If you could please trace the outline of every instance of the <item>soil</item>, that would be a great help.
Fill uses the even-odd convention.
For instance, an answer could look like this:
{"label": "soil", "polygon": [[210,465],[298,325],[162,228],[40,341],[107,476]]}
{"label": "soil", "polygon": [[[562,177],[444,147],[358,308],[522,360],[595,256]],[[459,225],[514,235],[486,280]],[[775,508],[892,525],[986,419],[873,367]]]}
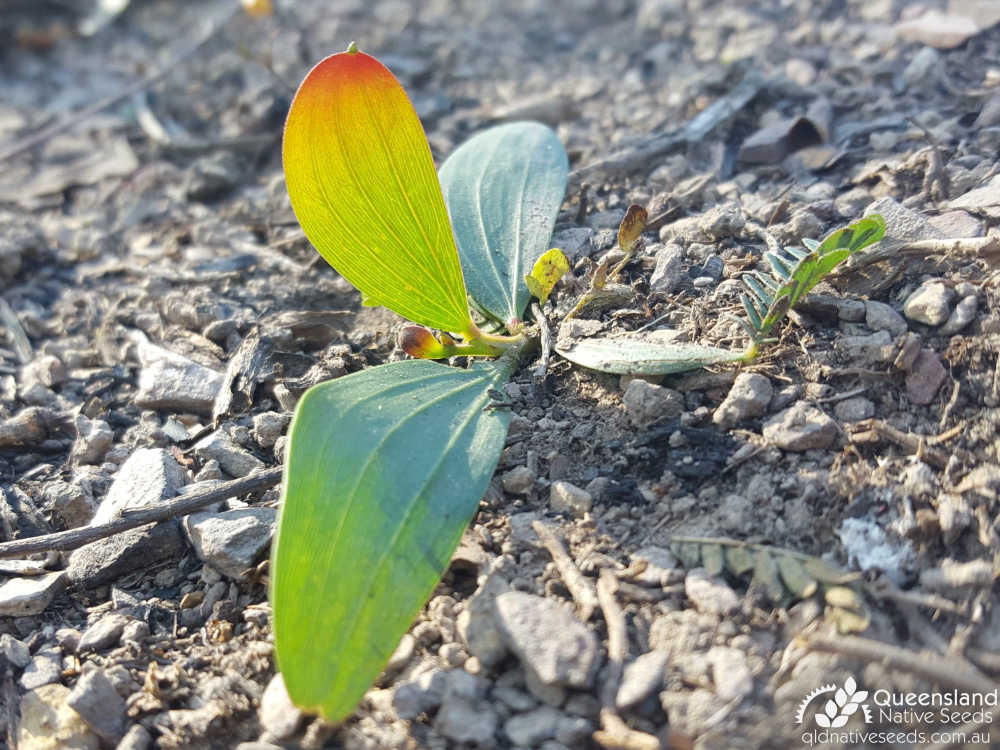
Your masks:
{"label": "soil", "polygon": [[[281,463],[285,419],[308,384],[404,357],[394,344],[401,318],[371,307],[308,246],[289,207],[280,164],[281,126],[296,85],[314,62],[354,41],[392,68],[411,96],[439,162],[472,133],[499,121],[536,118],[555,128],[570,155],[571,182],[556,228],[575,269],[556,289],[553,326],[603,256],[615,257],[616,227],[633,202],[650,209],[644,249],[625,270],[626,297],[578,324],[591,332],[662,331],[681,340],[740,348],[739,278],[772,246],[824,235],[876,209],[888,223],[884,260],[838,272],[815,290],[754,364],[652,379],[654,388],[580,368],[555,355],[544,379],[525,368],[507,389],[515,418],[496,477],[448,573],[384,676],[341,727],[296,717],[264,690],[273,677],[265,570],[219,572],[188,535],[146,558],[93,580],[74,575],[68,553],[36,555],[35,574],[70,569],[70,584],[38,612],[1,617],[0,725],[12,747],[115,747],[183,748],[392,748],[801,747],[830,695],[810,703],[800,725],[795,713],[815,691],[853,681],[870,696],[842,730],[901,732],[886,743],[898,747],[1000,747],[995,712],[924,719],[880,713],[874,692],[987,691],[1000,676],[1000,438],[1000,255],[987,238],[1000,236],[1000,32],[988,3],[952,2],[983,26],[951,40],[944,21],[921,22],[920,14],[948,4],[880,0],[807,3],[670,0],[545,2],[296,2],[258,18],[226,4],[137,0],[88,35],[88,3],[12,3],[0,55],[0,290],[15,319],[0,317],[0,512],[7,540],[88,524],[127,459],[141,449],[160,448],[181,467],[181,484],[232,478]],[[615,655],[604,605],[579,622],[596,637],[600,665],[585,686],[537,685],[515,652],[487,666],[459,625],[474,596],[492,606],[490,578],[573,609],[573,596],[531,522],[542,521],[559,536],[590,586],[610,570],[625,625],[626,653]],[[155,401],[141,378],[165,349],[222,376],[233,357],[261,357],[216,426],[231,438],[229,463],[193,446],[212,431],[212,399]],[[56,664],[47,684],[75,689],[95,669],[108,676],[124,706],[103,735],[92,712],[73,741],[23,725],[43,662]],[[688,537],[761,544],[767,561],[792,551],[857,574],[847,603],[712,563],[725,541],[679,546]],[[611,158],[646,147],[755,79],[752,95],[703,131],[621,166]],[[422,709],[406,715],[399,696],[441,672],[447,688],[420,692]],[[615,708],[605,686],[617,680],[616,657],[638,699]],[[126,629],[87,650],[78,641],[119,614]],[[274,488],[228,501],[230,509],[277,507]],[[557,481],[585,490],[590,502],[552,507]],[[94,113],[80,111],[146,77],[146,83]],[[789,410],[798,410],[821,437],[800,439]],[[852,735],[827,746],[876,747],[881,740]],[[38,143],[12,154],[6,146],[34,134]],[[42,129],[64,120],[72,124],[46,137]],[[12,581],[27,569],[2,568]]]}

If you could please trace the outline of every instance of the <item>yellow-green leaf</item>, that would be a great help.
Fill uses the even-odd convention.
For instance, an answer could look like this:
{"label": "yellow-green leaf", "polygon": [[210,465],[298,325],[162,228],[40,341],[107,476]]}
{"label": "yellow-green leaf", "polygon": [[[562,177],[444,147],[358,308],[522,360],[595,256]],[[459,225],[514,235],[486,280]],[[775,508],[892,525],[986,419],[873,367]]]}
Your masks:
{"label": "yellow-green leaf", "polygon": [[366,297],[366,303],[383,305],[420,324],[462,334],[471,326],[464,280],[453,235],[425,133],[403,87],[378,60],[353,49],[326,58],[310,71],[293,99],[284,131],[283,154],[285,176],[292,207],[308,238],[324,258]]}
{"label": "yellow-green leaf", "polygon": [[529,291],[542,305],[546,302],[555,285],[569,269],[569,263],[563,252],[557,248],[553,248],[541,255],[535,263],[531,273],[524,278]]}

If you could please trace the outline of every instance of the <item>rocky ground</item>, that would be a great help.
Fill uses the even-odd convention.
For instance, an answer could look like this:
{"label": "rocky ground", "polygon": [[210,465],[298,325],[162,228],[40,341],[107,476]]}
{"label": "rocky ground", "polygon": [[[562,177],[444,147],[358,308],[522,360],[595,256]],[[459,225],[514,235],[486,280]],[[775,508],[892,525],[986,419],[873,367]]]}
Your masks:
{"label": "rocky ground", "polygon": [[[739,278],[775,243],[793,245],[877,211],[887,219],[889,241],[817,289],[754,365],[647,381],[585,372],[556,356],[544,380],[523,372],[506,388],[515,416],[495,480],[444,581],[353,718],[332,728],[294,713],[273,676],[265,559],[279,499],[273,479],[192,515],[99,540],[75,550],[0,560],[0,730],[10,748],[589,748],[798,748],[835,687],[855,684],[835,708],[856,711],[844,729],[892,731],[891,747],[1000,747],[995,710],[931,720],[879,713],[873,691],[993,690],[1000,672],[1000,527],[1000,275],[1000,28],[994,2],[877,0],[805,3],[674,0],[294,2],[255,18],[229,3],[134,0],[119,16],[99,17],[87,3],[9,3],[0,37],[0,521],[6,541],[75,528],[280,465],[291,410],[307,385],[397,358],[397,318],[360,300],[303,240],[285,195],[279,155],[281,124],[295,86],[313,62],[352,41],[382,59],[407,87],[439,160],[475,131],[498,120],[539,119],[558,129],[574,170],[554,241],[576,265],[555,296],[566,305],[596,260],[617,251],[615,229],[631,202],[649,207],[645,252],[627,268],[628,294],[567,333],[660,330],[664,338],[742,347],[740,329],[720,314],[738,311]],[[830,587],[830,567],[858,573]],[[878,747],[857,737],[826,746]]]}

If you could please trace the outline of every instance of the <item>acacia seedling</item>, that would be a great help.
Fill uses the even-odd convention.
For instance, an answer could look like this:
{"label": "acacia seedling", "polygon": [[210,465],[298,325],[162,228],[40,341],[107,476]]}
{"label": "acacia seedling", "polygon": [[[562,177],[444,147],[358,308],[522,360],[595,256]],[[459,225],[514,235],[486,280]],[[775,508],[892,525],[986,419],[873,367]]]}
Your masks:
{"label": "acacia seedling", "polygon": [[804,248],[788,248],[781,253],[767,252],[764,256],[771,268],[772,277],[754,271],[744,275],[742,280],[747,291],[740,296],[747,317],[736,319],[748,334],[749,344],[744,352],[694,344],[662,344],[645,338],[624,336],[588,338],[576,341],[556,350],[565,358],[587,368],[615,374],[665,375],[728,362],[752,362],[758,355],[760,346],[768,341],[767,336],[797,303],[824,277],[853,254],[881,240],[885,231],[885,221],[879,214],[873,214],[847,227],[836,230],[820,242],[808,238],[803,240]]}

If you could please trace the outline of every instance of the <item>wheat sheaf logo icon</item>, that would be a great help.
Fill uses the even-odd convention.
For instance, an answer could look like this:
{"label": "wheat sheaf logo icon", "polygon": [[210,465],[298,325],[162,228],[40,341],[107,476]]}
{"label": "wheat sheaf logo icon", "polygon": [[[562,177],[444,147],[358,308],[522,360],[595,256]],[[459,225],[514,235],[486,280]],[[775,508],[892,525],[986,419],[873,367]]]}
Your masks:
{"label": "wheat sheaf logo icon", "polygon": [[805,712],[814,699],[821,695],[834,693],[833,697],[827,700],[821,712],[814,714],[815,721],[818,726],[825,729],[837,729],[843,727],[848,721],[851,716],[861,709],[866,723],[871,722],[871,714],[869,706],[864,702],[868,696],[868,690],[858,690],[854,678],[849,676],[845,682],[843,688],[837,688],[835,684],[823,685],[809,693],[799,705],[796,715],[796,723],[801,724],[804,719]]}

